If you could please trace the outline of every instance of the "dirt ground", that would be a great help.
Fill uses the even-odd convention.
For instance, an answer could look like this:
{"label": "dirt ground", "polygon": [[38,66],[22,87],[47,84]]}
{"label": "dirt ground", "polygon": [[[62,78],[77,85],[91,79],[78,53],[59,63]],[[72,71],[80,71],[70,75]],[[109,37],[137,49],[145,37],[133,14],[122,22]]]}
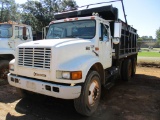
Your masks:
{"label": "dirt ground", "polygon": [[160,68],[150,67],[137,67],[136,75],[133,79],[128,82],[120,82],[111,89],[105,93],[104,97],[101,99],[100,104],[97,111],[93,116],[89,117],[85,117],[77,114],[74,108],[72,100],[67,101],[44,96],[34,96],[34,99],[25,98],[21,99],[16,92],[15,88],[8,85],[0,85],[0,120],[160,120]]}

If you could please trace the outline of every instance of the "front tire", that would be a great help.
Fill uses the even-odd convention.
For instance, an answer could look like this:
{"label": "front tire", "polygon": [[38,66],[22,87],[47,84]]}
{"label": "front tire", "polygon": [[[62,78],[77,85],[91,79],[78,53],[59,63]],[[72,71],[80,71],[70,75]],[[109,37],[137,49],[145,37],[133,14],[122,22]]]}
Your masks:
{"label": "front tire", "polygon": [[6,85],[7,83],[8,85],[7,75],[9,72],[9,61],[7,60],[1,60],[0,63],[0,79],[2,79]]}
{"label": "front tire", "polygon": [[87,116],[91,116],[96,110],[98,106],[100,100],[101,92],[101,87],[100,76],[98,72],[96,71],[90,71],[87,76],[86,80],[83,86],[82,87],[81,93],[80,97],[74,100],[74,105],[77,112],[83,115]]}

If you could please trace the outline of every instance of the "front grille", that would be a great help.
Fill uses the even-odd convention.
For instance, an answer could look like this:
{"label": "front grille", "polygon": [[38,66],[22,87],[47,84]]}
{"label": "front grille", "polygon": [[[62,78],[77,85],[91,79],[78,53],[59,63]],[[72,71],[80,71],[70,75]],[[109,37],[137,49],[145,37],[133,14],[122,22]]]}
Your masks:
{"label": "front grille", "polygon": [[19,48],[18,64],[18,65],[23,66],[27,66],[39,68],[43,68],[50,69],[51,53],[51,48]]}

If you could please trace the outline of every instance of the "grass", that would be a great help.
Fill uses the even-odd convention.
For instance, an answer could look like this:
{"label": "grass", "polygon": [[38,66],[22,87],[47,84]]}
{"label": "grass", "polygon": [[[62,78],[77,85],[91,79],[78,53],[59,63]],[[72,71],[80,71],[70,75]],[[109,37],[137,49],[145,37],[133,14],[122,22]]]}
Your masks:
{"label": "grass", "polygon": [[160,53],[158,52],[139,52],[138,55],[140,57],[160,57]]}

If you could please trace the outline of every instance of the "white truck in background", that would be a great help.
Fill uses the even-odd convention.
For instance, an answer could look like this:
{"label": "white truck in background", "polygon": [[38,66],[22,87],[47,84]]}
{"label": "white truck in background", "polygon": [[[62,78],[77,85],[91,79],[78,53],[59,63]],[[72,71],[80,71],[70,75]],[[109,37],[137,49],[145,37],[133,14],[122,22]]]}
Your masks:
{"label": "white truck in background", "polygon": [[15,22],[11,21],[7,21],[9,22],[0,23],[0,79],[5,81],[6,83],[7,81],[7,75],[9,71],[9,61],[13,59],[14,59],[15,53],[15,49],[18,45],[26,42],[33,41],[32,34],[31,26],[23,24],[19,24]]}
{"label": "white truck in background", "polygon": [[109,88],[114,85],[115,81],[119,77],[123,80],[128,81],[131,77],[135,75],[137,58],[137,30],[118,19],[118,9],[111,6],[106,6],[81,10],[70,11],[55,15],[55,21],[50,22],[46,40],[42,40],[25,43],[18,46],[16,50],[16,54],[15,59],[10,62],[10,72],[8,75],[8,81],[10,85],[17,87],[18,91],[25,96],[26,95],[30,95],[32,93],[37,93],[58,98],[65,99],[74,99],[74,105],[77,112],[83,115],[89,116],[93,114],[96,110],[98,106],[100,99],[102,88]]}

